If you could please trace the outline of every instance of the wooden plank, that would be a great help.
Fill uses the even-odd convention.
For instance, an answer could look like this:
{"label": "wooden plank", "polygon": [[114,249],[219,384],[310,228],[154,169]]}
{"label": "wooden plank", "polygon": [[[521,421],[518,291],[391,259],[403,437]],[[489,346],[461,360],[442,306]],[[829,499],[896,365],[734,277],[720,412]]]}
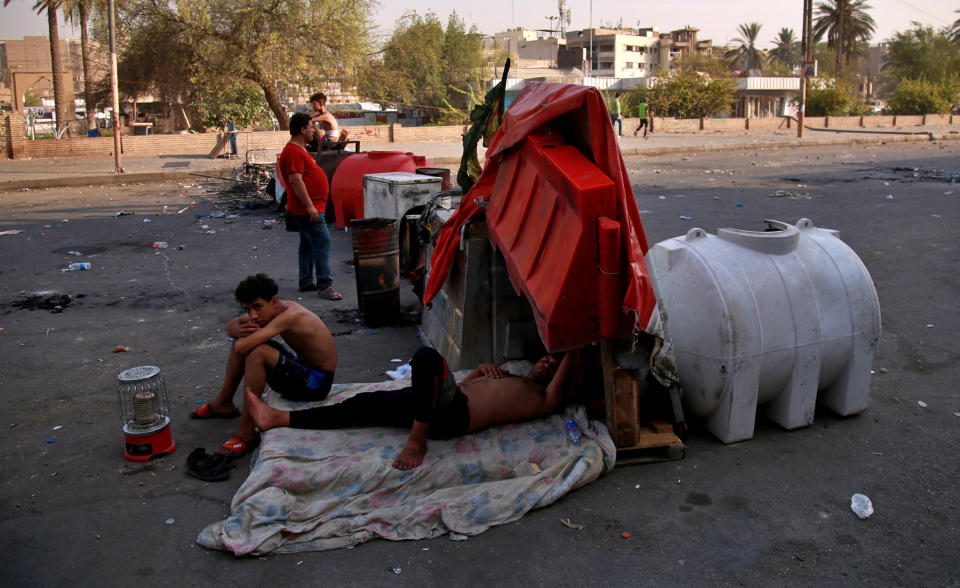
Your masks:
{"label": "wooden plank", "polygon": [[607,339],[603,339],[600,343],[605,407],[606,416],[606,420],[605,424],[613,439],[615,446],[620,446],[618,427],[616,426],[615,383],[615,379],[614,374],[616,367],[613,355],[613,345],[611,341]]}
{"label": "wooden plank", "polygon": [[229,139],[230,133],[219,133],[218,136],[218,140],[216,145],[207,156],[214,160],[218,155],[225,147]]}
{"label": "wooden plank", "polygon": [[616,410],[615,415],[619,441],[618,445],[630,446],[638,442],[639,436],[639,419],[638,384],[636,370],[622,369],[616,369],[614,373]]}

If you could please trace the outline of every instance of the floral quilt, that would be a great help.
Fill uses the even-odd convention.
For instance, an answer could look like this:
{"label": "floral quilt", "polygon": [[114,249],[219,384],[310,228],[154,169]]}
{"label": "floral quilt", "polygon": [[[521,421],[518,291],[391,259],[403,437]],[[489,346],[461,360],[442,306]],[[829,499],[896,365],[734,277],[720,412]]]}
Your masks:
{"label": "floral quilt", "polygon": [[[589,483],[614,466],[615,447],[603,423],[588,419],[581,406],[570,406],[564,413],[533,421],[502,426],[447,441],[431,440],[423,465],[407,472],[394,469],[391,464],[406,442],[408,430],[378,427],[327,430],[272,429],[264,434],[249,475],[237,491],[228,517],[203,529],[196,541],[206,548],[232,551],[237,556],[333,549],[357,545],[375,538],[394,540],[433,538],[446,534],[477,535],[492,526],[516,521],[531,509],[547,507],[568,492]],[[409,385],[409,380],[371,384],[337,384],[324,404],[336,402],[365,391]],[[563,425],[572,418],[584,433],[578,445],[569,440]],[[311,405],[289,402],[272,393],[267,401],[278,408],[295,409]]]}

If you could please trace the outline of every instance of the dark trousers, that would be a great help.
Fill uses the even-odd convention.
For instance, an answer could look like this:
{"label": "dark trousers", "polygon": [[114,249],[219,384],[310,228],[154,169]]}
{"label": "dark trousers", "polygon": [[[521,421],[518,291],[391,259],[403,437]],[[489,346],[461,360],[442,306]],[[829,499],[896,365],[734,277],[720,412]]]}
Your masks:
{"label": "dark trousers", "polygon": [[436,439],[445,439],[465,434],[469,425],[469,414],[466,397],[458,390],[453,398],[441,406],[441,388],[450,374],[446,362],[436,350],[425,347],[418,350],[411,361],[412,386],[397,390],[384,390],[359,394],[340,403],[291,412],[290,423],[291,428],[314,429],[333,429],[363,426],[385,426],[403,428],[410,428],[414,420],[431,423],[429,437]]}

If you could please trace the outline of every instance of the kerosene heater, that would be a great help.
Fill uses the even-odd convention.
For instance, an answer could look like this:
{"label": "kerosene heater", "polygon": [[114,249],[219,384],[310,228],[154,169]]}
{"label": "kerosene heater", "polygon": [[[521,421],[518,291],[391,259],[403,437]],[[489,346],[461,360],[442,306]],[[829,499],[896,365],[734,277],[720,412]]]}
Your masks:
{"label": "kerosene heater", "polygon": [[125,439],[124,456],[130,461],[143,462],[157,456],[172,453],[176,446],[170,430],[170,420],[168,416],[168,401],[164,379],[158,366],[139,366],[125,370],[118,375],[118,398],[120,403]]}

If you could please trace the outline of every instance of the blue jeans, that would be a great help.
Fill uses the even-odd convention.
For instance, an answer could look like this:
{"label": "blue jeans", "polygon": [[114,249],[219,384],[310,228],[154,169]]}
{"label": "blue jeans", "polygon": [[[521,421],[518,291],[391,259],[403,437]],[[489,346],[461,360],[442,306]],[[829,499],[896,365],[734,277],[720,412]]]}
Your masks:
{"label": "blue jeans", "polygon": [[314,269],[316,274],[316,282],[318,289],[322,290],[332,285],[329,260],[331,240],[325,221],[324,214],[320,212],[317,222],[311,222],[308,215],[292,215],[298,228],[300,239],[298,254],[299,264],[299,288],[309,288],[314,282]]}
{"label": "blue jeans", "polygon": [[619,125],[618,135],[622,135],[622,116],[618,114],[611,114],[610,116],[612,125],[615,129]]}

